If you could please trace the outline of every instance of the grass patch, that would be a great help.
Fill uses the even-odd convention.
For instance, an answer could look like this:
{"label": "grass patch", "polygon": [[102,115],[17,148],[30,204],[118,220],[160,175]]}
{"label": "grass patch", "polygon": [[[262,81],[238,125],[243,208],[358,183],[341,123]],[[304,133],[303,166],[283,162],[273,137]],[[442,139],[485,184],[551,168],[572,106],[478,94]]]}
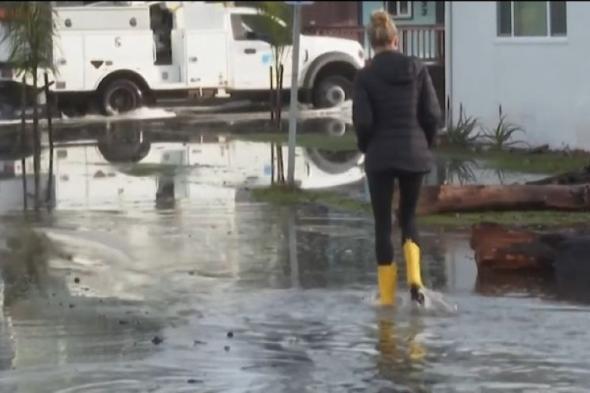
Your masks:
{"label": "grass patch", "polygon": [[266,188],[252,189],[252,198],[257,201],[279,205],[296,205],[311,204],[325,206],[338,209],[355,212],[370,212],[370,205],[354,199],[336,192],[330,191],[311,191],[283,186],[273,186]]}
{"label": "grass patch", "polygon": [[[574,153],[569,155],[559,152],[547,152],[534,154],[523,151],[513,151],[493,150],[478,152],[458,147],[441,147],[436,150],[436,154],[442,158],[446,158],[483,161],[486,168],[535,174],[543,174],[552,175],[580,169],[590,164],[590,153]],[[356,150],[356,136],[351,131],[340,137],[331,136],[324,134],[298,134],[297,139],[297,146],[307,148],[315,148],[332,151],[347,151]],[[235,138],[250,141],[288,144],[288,133],[259,133],[239,135]]]}
{"label": "grass patch", "polygon": [[437,150],[440,157],[447,158],[471,160],[475,159],[484,161],[484,165],[488,168],[527,173],[552,175],[572,171],[578,170],[590,164],[590,154],[582,153],[577,153],[568,155],[558,152],[550,152],[535,154],[524,152],[516,152],[493,150],[482,152],[477,152],[464,149],[447,147]]}
{"label": "grass patch", "polygon": [[143,177],[151,176],[168,175],[172,175],[178,170],[185,167],[176,165],[164,164],[134,164],[136,165],[127,166],[120,169],[120,171],[130,176]]}
{"label": "grass patch", "polygon": [[[590,212],[575,212],[539,211],[526,212],[520,211],[509,212],[458,213],[437,214],[418,217],[419,224],[428,227],[439,227],[453,229],[463,229],[482,222],[491,222],[509,226],[513,225],[529,227],[556,227],[586,225],[590,222]],[[370,214],[371,209],[369,204],[332,191],[311,191],[279,186],[252,190],[252,197],[256,201],[285,206],[312,204],[357,213]]]}
{"label": "grass patch", "polygon": [[422,224],[428,226],[459,228],[465,228],[481,222],[490,222],[510,226],[539,227],[559,227],[583,225],[587,225],[590,221],[590,212],[584,212],[535,211],[525,212],[521,211],[508,211],[504,212],[484,212],[439,214],[419,217],[418,221]]}

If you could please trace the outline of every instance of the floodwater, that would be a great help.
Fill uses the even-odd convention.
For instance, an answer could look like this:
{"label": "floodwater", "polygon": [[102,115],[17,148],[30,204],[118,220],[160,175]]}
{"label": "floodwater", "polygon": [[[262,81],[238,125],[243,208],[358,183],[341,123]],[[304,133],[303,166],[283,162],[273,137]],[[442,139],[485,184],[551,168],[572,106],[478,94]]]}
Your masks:
{"label": "floodwater", "polygon": [[[105,126],[65,128],[56,142],[51,204],[55,209],[38,217],[24,216],[20,160],[3,144],[0,184],[0,392],[9,392],[423,392],[584,392],[590,387],[589,306],[560,297],[551,283],[478,277],[467,233],[423,232],[423,273],[426,284],[460,307],[458,313],[417,312],[409,306],[405,286],[401,284],[398,310],[381,310],[373,304],[376,286],[370,218],[321,208],[281,208],[251,202],[246,188],[271,184],[271,144],[246,141],[210,132],[187,133],[171,120],[137,126],[136,122],[113,129]],[[362,158],[352,152],[329,153],[323,150],[298,148],[296,178],[304,188],[363,186]],[[47,173],[47,151],[43,151],[42,172]],[[31,174],[32,158],[24,163]]]}

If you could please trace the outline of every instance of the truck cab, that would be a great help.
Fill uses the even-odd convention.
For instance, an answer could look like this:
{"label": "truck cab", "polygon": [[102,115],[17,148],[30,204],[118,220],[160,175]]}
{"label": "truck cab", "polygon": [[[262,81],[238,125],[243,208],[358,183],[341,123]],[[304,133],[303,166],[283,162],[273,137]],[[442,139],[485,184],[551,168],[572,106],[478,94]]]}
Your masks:
{"label": "truck cab", "polygon": [[[216,98],[236,96],[254,96],[271,89],[269,68],[274,65],[272,47],[253,21],[261,15],[255,8],[230,7],[220,3],[192,2],[130,2],[126,5],[115,5],[103,2],[88,6],[65,6],[56,8],[57,35],[54,41],[54,61],[56,68],[52,89],[66,101],[82,102],[89,100],[96,101],[105,114],[112,115],[131,110],[164,97],[175,95],[202,98]],[[350,97],[354,75],[365,62],[362,46],[356,41],[334,38],[302,35],[300,39],[301,47],[299,85],[304,98],[318,107],[330,107],[338,105]],[[282,60],[284,66],[283,89],[290,89],[291,73],[291,48],[286,46]],[[13,77],[10,73],[2,72],[2,78]],[[285,25],[284,21],[274,18],[274,22]],[[0,50],[3,57],[10,51]]]}

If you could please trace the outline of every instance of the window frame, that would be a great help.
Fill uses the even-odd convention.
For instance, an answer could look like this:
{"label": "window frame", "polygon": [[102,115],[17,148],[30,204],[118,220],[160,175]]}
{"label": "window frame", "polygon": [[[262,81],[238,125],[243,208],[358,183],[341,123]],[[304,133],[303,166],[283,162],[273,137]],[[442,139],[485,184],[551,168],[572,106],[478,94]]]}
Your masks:
{"label": "window frame", "polygon": [[551,1],[545,1],[546,17],[546,34],[542,35],[515,35],[515,1],[508,1],[510,4],[510,34],[500,34],[500,28],[501,24],[499,11],[500,5],[503,1],[496,1],[496,37],[500,40],[565,40],[568,36],[568,27],[567,1],[563,2],[566,8],[565,17],[565,34],[552,34],[552,26],[551,22],[552,16],[551,5]]}
{"label": "window frame", "polygon": [[391,13],[390,10],[390,5],[391,1],[384,1],[384,9],[396,20],[408,20],[413,18],[413,1],[403,1],[407,4],[407,8],[408,12],[404,14],[400,14],[399,11],[402,7],[400,5],[401,1],[396,1],[396,14]]}

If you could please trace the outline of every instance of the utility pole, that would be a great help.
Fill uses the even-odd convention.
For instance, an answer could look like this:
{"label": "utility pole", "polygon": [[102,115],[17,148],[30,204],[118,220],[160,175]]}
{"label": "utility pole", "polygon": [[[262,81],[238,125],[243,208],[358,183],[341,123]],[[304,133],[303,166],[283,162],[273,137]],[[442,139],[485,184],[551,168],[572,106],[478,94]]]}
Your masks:
{"label": "utility pole", "polygon": [[290,98],[289,123],[288,150],[288,173],[287,182],[290,187],[295,185],[294,173],[295,169],[295,151],[298,113],[298,85],[299,63],[300,36],[301,26],[301,2],[288,2],[293,4],[293,34],[292,39],[293,43],[292,50],[292,72]]}

